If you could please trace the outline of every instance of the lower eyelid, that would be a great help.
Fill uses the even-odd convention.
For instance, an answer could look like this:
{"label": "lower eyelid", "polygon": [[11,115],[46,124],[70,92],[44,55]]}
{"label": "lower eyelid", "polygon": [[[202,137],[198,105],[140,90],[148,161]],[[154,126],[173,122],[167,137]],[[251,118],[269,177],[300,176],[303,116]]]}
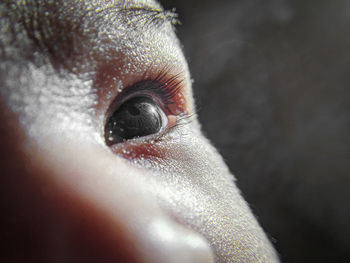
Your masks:
{"label": "lower eyelid", "polygon": [[169,150],[169,143],[173,144],[172,139],[177,138],[174,135],[174,130],[182,129],[180,127],[190,124],[193,116],[191,115],[179,116],[170,115],[168,118],[169,123],[168,127],[160,132],[160,133],[144,137],[137,138],[130,140],[128,140],[122,143],[109,146],[110,150],[116,155],[130,161],[141,160],[147,160],[151,161],[160,160],[166,161],[170,158],[166,156]]}
{"label": "lower eyelid", "polygon": [[170,115],[166,117],[168,117],[168,125],[169,129],[170,129],[176,125],[178,117],[174,115]]}

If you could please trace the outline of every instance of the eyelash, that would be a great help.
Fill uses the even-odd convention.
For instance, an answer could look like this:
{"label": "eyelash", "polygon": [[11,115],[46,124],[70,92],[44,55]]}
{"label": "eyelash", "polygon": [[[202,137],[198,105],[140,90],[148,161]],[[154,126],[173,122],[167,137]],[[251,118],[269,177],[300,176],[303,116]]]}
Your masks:
{"label": "eyelash", "polygon": [[180,74],[169,76],[169,71],[163,70],[154,78],[149,77],[137,82],[125,91],[131,93],[137,92],[142,94],[142,91],[146,93],[152,93],[161,99],[161,103],[169,113],[176,116],[178,114],[173,111],[170,107],[172,105],[177,105],[179,108],[180,106],[177,100],[174,98],[180,94],[183,87],[183,79],[179,78]]}
{"label": "eyelash", "polygon": [[174,75],[169,77],[169,72],[166,70],[162,70],[154,80],[160,84],[158,91],[162,90],[163,94],[163,98],[166,103],[166,107],[168,111],[176,117],[176,122],[170,129],[172,130],[184,125],[191,123],[195,114],[195,113],[190,114],[183,110],[179,115],[179,113],[175,113],[170,110],[168,106],[172,104],[178,104],[175,99],[180,93],[183,88],[183,84],[184,80],[179,78],[180,74]]}
{"label": "eyelash", "polygon": [[169,112],[175,115],[171,110],[170,111],[169,105],[176,104],[175,98],[183,88],[183,79],[179,79],[179,74],[171,77],[167,77],[167,72],[165,71],[166,72],[162,72],[152,81],[154,84],[158,82],[159,86],[155,85],[154,90],[157,94],[161,96],[166,107]]}

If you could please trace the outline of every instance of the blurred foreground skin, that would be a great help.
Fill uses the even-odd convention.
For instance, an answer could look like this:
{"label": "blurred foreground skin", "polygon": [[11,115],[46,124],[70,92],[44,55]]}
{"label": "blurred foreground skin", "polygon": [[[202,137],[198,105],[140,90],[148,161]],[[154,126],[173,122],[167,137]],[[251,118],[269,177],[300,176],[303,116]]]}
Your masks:
{"label": "blurred foreground skin", "polygon": [[192,121],[168,130],[160,138],[134,139],[110,147],[106,145],[104,131],[107,116],[120,91],[147,77],[151,79],[163,73],[181,76],[183,111],[193,115],[194,108],[191,92],[191,83],[186,63],[173,30],[174,14],[162,12],[159,5],[152,1],[6,1],[0,4],[0,82],[1,120],[0,135],[2,183],[1,200],[2,205],[1,230],[2,245],[1,262],[147,262],[152,263],[171,262],[279,262],[274,250],[235,186],[233,177],[227,169],[220,156],[200,132],[200,126],[194,116]]}

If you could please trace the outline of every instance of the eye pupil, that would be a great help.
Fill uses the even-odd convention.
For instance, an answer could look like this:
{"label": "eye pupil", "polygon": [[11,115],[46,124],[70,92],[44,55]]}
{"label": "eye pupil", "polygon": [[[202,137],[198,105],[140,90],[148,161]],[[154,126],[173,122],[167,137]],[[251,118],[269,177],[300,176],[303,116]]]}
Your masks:
{"label": "eye pupil", "polygon": [[140,115],[140,111],[135,105],[130,105],[128,108],[128,112],[129,110],[130,114],[135,116]]}
{"label": "eye pupil", "polygon": [[121,105],[112,115],[109,119],[105,127],[106,141],[109,146],[126,140],[158,133],[166,123],[166,116],[158,105],[149,97],[136,97],[128,100]]}

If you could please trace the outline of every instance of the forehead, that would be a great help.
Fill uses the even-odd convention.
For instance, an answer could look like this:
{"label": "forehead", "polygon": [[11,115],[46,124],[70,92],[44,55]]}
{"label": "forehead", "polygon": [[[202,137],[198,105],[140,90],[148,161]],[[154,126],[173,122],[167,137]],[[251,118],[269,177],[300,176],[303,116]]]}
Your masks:
{"label": "forehead", "polygon": [[[154,58],[156,50],[157,56],[165,54],[160,54],[162,45],[159,45],[159,39],[167,42],[167,50],[162,49],[167,55],[177,53],[174,47],[178,44],[172,30],[172,25],[176,22],[175,15],[170,12],[165,12],[158,3],[152,1],[44,1],[31,0],[27,1],[16,1],[0,4],[2,30],[1,34],[11,38],[20,51],[23,57],[29,57],[37,51],[46,53],[55,64],[62,64],[68,67],[79,69],[76,64],[87,59],[91,69],[92,64],[98,59],[116,58],[122,53],[131,57],[139,57],[148,54]],[[6,53],[10,57],[15,57],[19,55]],[[152,43],[158,43],[157,47],[150,45]],[[80,70],[89,70],[81,68],[86,65],[80,65]],[[1,45],[6,47],[6,40]],[[142,46],[146,50],[139,50]],[[23,53],[24,49],[28,53]],[[144,56],[143,60],[148,59]]]}

